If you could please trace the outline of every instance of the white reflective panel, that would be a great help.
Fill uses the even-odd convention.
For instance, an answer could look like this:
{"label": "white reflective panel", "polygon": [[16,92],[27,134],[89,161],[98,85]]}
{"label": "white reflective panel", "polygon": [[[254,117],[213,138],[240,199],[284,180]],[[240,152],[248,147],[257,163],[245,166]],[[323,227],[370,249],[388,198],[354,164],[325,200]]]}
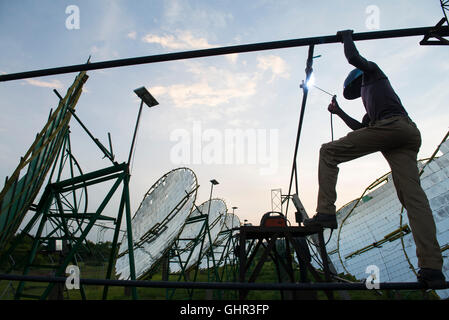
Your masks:
{"label": "white reflective panel", "polygon": [[204,217],[199,219],[203,211],[207,213],[207,207],[205,211],[202,204],[193,211],[183,228],[181,233],[176,241],[176,247],[179,251],[175,252],[180,255],[172,258],[173,262],[170,262],[170,272],[175,273],[180,272],[182,269],[179,260],[189,268],[198,258],[200,252],[199,247],[201,245],[201,241],[200,237],[208,220]]}
{"label": "white reflective panel", "polygon": [[63,249],[63,241],[61,239],[57,239],[55,244],[55,251],[62,251]]}
{"label": "white reflective panel", "polygon": [[[171,246],[181,231],[183,226],[191,211],[196,197],[197,185],[197,180],[193,171],[187,168],[180,168],[169,172],[156,182],[150,189],[145,196],[132,220],[132,231],[134,246],[133,245],[136,274],[136,279],[144,276],[162,257],[167,249]],[[119,279],[130,279],[130,274],[127,235],[125,234],[121,243],[115,269]]]}
{"label": "white reflective panel", "polygon": [[[207,215],[209,211],[208,220],[200,220],[195,223],[187,223],[180,235],[177,245],[179,249],[191,248],[180,253],[181,260],[185,265],[186,270],[193,266],[199,260],[200,256],[207,252],[210,246],[209,234],[205,234],[203,245],[201,249],[201,240],[196,242],[196,247],[194,242],[202,235],[205,229],[204,223],[209,223],[209,228],[210,238],[213,244],[216,240],[219,233],[223,226],[225,215],[227,210],[225,202],[220,199],[213,199],[203,203],[197,208],[193,212],[189,218],[197,217],[202,214]],[[181,264],[170,263],[170,272],[175,273],[181,271]]]}
{"label": "white reflective panel", "polygon": [[[234,259],[234,248],[232,248],[233,244],[231,238],[234,235],[239,231],[231,229],[240,228],[240,220],[235,214],[229,213],[225,217],[223,226],[213,246],[213,252],[215,264],[216,267],[219,267],[223,265],[228,261]],[[213,267],[213,262],[210,255],[209,257],[205,256],[201,261],[200,268],[205,269]]]}
{"label": "white reflective panel", "polygon": [[[327,251],[338,273],[350,273],[359,279],[364,279],[369,276],[365,271],[368,266],[375,265],[380,269],[380,282],[416,282],[416,277],[410,266],[410,262],[416,270],[419,270],[416,254],[416,246],[411,232],[406,231],[402,238],[403,244],[400,235],[401,217],[400,213],[402,207],[397,197],[391,174],[387,174],[386,181],[364,197],[342,225],[342,222],[356,203],[356,199],[340,209],[337,214],[338,225],[341,229],[339,247],[337,246],[338,230],[334,231],[327,247]],[[449,279],[449,260],[448,256],[449,242],[449,141],[447,141],[439,148],[443,155],[427,164],[421,177],[421,184],[429,200],[437,230],[437,238],[442,251],[444,264],[443,269],[446,279]],[[449,289],[436,291],[440,298],[445,299],[449,297]],[[402,214],[402,226],[410,226],[406,210]],[[329,230],[325,229],[324,237],[326,242],[329,236]],[[389,240],[385,241],[386,235]],[[421,168],[424,163],[420,163]]]}

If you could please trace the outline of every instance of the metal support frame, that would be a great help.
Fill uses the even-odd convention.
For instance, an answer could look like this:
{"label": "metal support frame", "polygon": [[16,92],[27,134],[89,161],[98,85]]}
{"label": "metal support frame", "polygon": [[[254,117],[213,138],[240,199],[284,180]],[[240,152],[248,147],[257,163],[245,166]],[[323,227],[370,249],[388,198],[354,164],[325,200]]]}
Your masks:
{"label": "metal support frame", "polygon": [[[222,230],[219,234],[217,239],[221,239],[211,246],[208,252],[205,256],[207,260],[209,281],[214,280],[219,282],[230,281],[237,281],[237,258],[235,252],[235,250],[238,239],[235,231],[239,228],[232,228],[230,229]],[[220,291],[214,293],[217,299],[221,299],[224,294]],[[212,277],[210,277],[210,269],[209,267],[211,261],[213,267]],[[221,254],[216,260],[215,254],[218,250],[219,247]]]}
{"label": "metal support frame", "polygon": [[[68,242],[68,250],[61,257],[59,263],[49,265],[56,276],[64,276],[66,268],[69,263],[77,264],[77,255],[93,226],[99,221],[115,221],[115,230],[111,253],[109,258],[106,279],[111,279],[113,267],[118,246],[118,238],[123,215],[125,211],[128,242],[132,250],[133,244],[131,228],[131,219],[129,189],[129,163],[119,164],[113,161],[112,147],[109,153],[88,130],[70,107],[67,107],[71,115],[73,115],[94,142],[113,163],[113,166],[95,171],[87,174],[83,173],[71,150],[70,131],[67,126],[62,145],[59,151],[50,174],[49,183],[46,187],[38,205],[33,207],[35,213],[11,246],[0,259],[2,261],[12,254],[25,236],[30,236],[33,240],[32,248],[28,256],[22,274],[28,275],[35,259],[43,245],[58,238]],[[87,213],[87,186],[96,185],[109,181],[116,181],[94,213]],[[102,215],[103,211],[123,181],[123,189],[117,219]],[[47,299],[53,289],[54,284],[50,283],[41,296],[29,295],[23,292],[25,288],[25,282],[20,282],[15,293],[16,300],[22,297]],[[131,279],[136,279],[133,252],[129,255],[131,274]],[[63,171],[67,166],[70,178],[61,181]],[[82,206],[77,194],[81,189],[84,194],[84,206]],[[30,233],[36,224],[38,225],[35,235],[31,236]],[[103,292],[103,299],[107,298],[108,287],[106,286]],[[86,298],[84,289],[80,287],[82,299]],[[133,298],[137,300],[137,290],[133,288]],[[58,92],[54,90],[63,104],[64,100]],[[44,227],[49,227],[50,231],[44,233]],[[74,221],[77,225],[74,229],[72,226]],[[56,182],[51,182],[55,175]],[[12,272],[14,266],[7,271]],[[78,172],[74,173],[76,167]]]}
{"label": "metal support frame", "polygon": [[[181,271],[176,274],[169,273],[165,276],[168,281],[170,276],[171,275],[175,276],[178,282],[182,280],[187,281],[191,280],[195,282],[198,277],[201,262],[204,257],[208,257],[211,253],[213,246],[213,242],[210,234],[210,230],[220,217],[218,217],[216,221],[209,223],[208,214],[202,214],[199,216],[193,218],[197,221],[202,221],[202,225],[198,235],[191,239],[177,239],[173,247],[169,251],[169,265],[175,263],[181,267]],[[213,274],[212,279],[216,281],[220,280],[215,259],[212,257],[212,266]],[[194,252],[199,245],[198,261],[195,261],[191,267],[187,267],[191,260]],[[168,299],[172,299],[176,290],[172,290],[167,290],[166,295]],[[190,240],[191,242],[186,246],[182,247],[179,241],[183,240]],[[181,254],[183,252],[189,252],[187,259],[188,260],[182,261]],[[193,298],[194,291],[187,289],[189,299]],[[208,248],[204,248],[206,237],[208,238],[210,246]],[[193,278],[190,280],[190,273],[193,272]],[[209,273],[207,278],[211,278]],[[199,208],[197,208],[200,213]]]}
{"label": "metal support frame", "polygon": [[[321,252],[326,252],[325,246],[322,235],[324,229],[320,228],[300,227],[262,227],[244,226],[240,228],[240,244],[239,261],[240,265],[239,272],[239,282],[244,283],[247,275],[250,271],[250,267],[257,254],[260,247],[264,248],[259,260],[249,276],[248,281],[250,283],[255,282],[265,262],[272,252],[275,254],[271,257],[276,264],[278,277],[280,277],[279,267],[280,263],[287,272],[290,282],[295,283],[295,270],[291,256],[290,246],[292,247],[300,263],[300,266],[305,268],[310,271],[316,282],[323,282],[315,269],[304,255],[301,249],[295,240],[298,237],[305,237],[310,235],[317,234],[320,240],[319,244]],[[286,260],[281,259],[275,247],[277,239],[285,239],[286,243]],[[254,249],[249,257],[246,248],[246,240],[256,240],[256,244]],[[325,278],[327,282],[330,282],[331,276],[329,268],[324,267]],[[245,299],[248,293],[248,290],[240,290],[240,299]],[[326,290],[325,293],[329,299],[333,299],[333,292]],[[324,266],[328,265],[328,261],[324,261]],[[300,281],[305,281],[304,276]]]}
{"label": "metal support frame", "polygon": [[[424,37],[420,42],[420,45],[449,45],[449,40],[444,38],[442,37],[444,36],[439,35],[437,31],[442,27],[444,23],[448,24],[447,19],[447,17],[443,17],[437,24],[434,28],[434,30],[430,30]],[[435,38],[437,40],[428,40],[431,38]]]}
{"label": "metal support frame", "polygon": [[282,200],[282,189],[280,188],[276,189],[271,189],[271,208],[272,212],[278,212],[283,213],[282,206],[283,205]]}
{"label": "metal support frame", "polygon": [[[64,276],[66,268],[69,263],[77,264],[76,257],[92,228],[99,221],[113,221],[115,225],[111,251],[108,261],[106,279],[111,279],[117,253],[120,229],[124,213],[125,214],[126,232],[129,251],[130,279],[136,280],[134,253],[134,244],[132,236],[129,186],[131,161],[144,100],[142,98],[136,122],[128,159],[126,163],[118,164],[114,159],[110,134],[108,133],[110,151],[106,149],[91,133],[75,113],[75,111],[71,106],[67,106],[69,120],[72,115],[92,140],[108,159],[112,162],[113,166],[95,171],[85,175],[72,155],[70,140],[70,131],[67,123],[63,146],[58,152],[50,177],[49,182],[35,210],[36,212],[14,243],[0,260],[10,255],[25,236],[29,236],[31,230],[39,220],[38,228],[33,238],[33,244],[22,274],[27,276],[42,245],[55,239],[62,239],[68,242],[69,251],[61,255],[60,263],[51,266],[55,271],[56,276]],[[87,213],[87,186],[96,185],[109,181],[116,181],[94,213]],[[102,215],[103,211],[122,183],[123,187],[117,218]],[[50,283],[41,296],[30,296],[23,293],[25,282],[20,282],[14,298],[27,297],[46,299],[52,291],[54,284]],[[81,209],[77,196],[78,189],[84,189],[85,206]],[[81,86],[76,87],[75,104],[81,92],[80,88],[87,78],[83,72],[77,79],[82,78]],[[62,172],[69,162],[69,178],[61,182]],[[67,98],[62,97],[57,90],[53,90],[60,100],[60,105],[66,103]],[[132,288],[132,295],[134,299],[138,299],[137,288]],[[104,286],[103,299],[107,299],[108,286]],[[49,226],[50,231],[44,234],[44,226]],[[78,167],[79,175],[74,174],[74,166]],[[77,228],[70,228],[74,220],[77,224]],[[82,299],[86,298],[83,288],[81,288]],[[55,171],[56,173],[56,182],[51,182]],[[56,172],[59,155],[60,158],[59,168]],[[154,98],[154,103],[148,107],[158,104]],[[72,91],[76,81],[68,93]],[[73,197],[65,196],[67,193]]]}
{"label": "metal support frame", "polygon": [[[193,223],[201,223],[201,228],[197,235],[192,238],[185,239],[183,238],[178,238],[168,252],[168,262],[167,275],[164,276],[169,282],[170,276],[174,276],[177,281],[190,281],[190,272],[194,271],[193,281],[196,281],[199,270],[200,258],[204,255],[203,250],[204,240],[207,235],[210,234],[209,230],[208,215],[204,214],[190,218],[186,222],[186,224]],[[188,268],[189,263],[191,262],[193,253],[198,246],[200,247],[199,260],[195,264]],[[180,273],[170,273],[170,265],[174,264],[179,265],[181,269]],[[175,289],[167,290],[166,295],[167,299],[172,299],[175,293]],[[187,289],[187,294],[191,300],[193,296],[193,289],[191,290]],[[181,255],[183,252],[188,252],[187,259],[183,261]],[[180,241],[190,241],[186,244],[181,244]],[[197,210],[201,213],[198,207]]]}
{"label": "metal support frame", "polygon": [[53,112],[51,111],[47,122],[41,132],[36,135],[36,139],[20,161],[18,166],[10,177],[6,179],[5,185],[3,189],[0,193],[0,250],[4,249],[5,245],[16,232],[22,222],[25,215],[28,210],[33,207],[33,202],[54,162],[59,155],[66,136],[69,131],[69,123],[72,115],[67,111],[75,106],[81,94],[83,85],[87,80],[88,76],[83,72],[78,75],[72,85],[67,91],[66,95],[59,103],[57,109]]}
{"label": "metal support frame", "polygon": [[[28,275],[38,252],[42,245],[56,238],[66,240],[69,244],[69,249],[60,264],[53,265],[55,276],[64,276],[66,268],[70,263],[77,264],[76,255],[95,223],[102,220],[113,220],[116,226],[107,270],[106,279],[111,279],[113,266],[118,245],[118,236],[124,211],[125,211],[128,242],[132,244],[131,220],[129,190],[128,184],[129,180],[128,163],[117,165],[47,185],[44,193],[37,207],[37,211],[9,249],[5,254],[6,257],[10,255],[22,241],[25,236],[29,235],[34,225],[38,222],[38,228],[33,238],[32,249],[27,259],[22,275]],[[60,202],[61,193],[69,192],[106,181],[114,181],[114,183],[101,203],[93,214],[84,214],[78,211],[68,215],[61,205],[57,205],[58,211],[51,210],[52,204]],[[122,183],[123,187],[117,220],[102,214],[105,208]],[[15,294],[15,300],[23,297],[44,299],[48,298],[55,284],[51,282],[40,296],[32,296],[24,294],[25,281],[20,281]],[[83,228],[78,228],[74,233],[67,227],[74,218],[80,221],[80,225],[88,224]],[[131,279],[135,280],[134,255],[131,251],[129,255],[131,274]],[[44,235],[44,227],[51,221],[51,231]],[[104,286],[103,299],[107,299],[108,286]],[[137,300],[137,290],[133,287],[133,298]],[[81,288],[82,298],[86,298],[83,289]]]}
{"label": "metal support frame", "polygon": [[[203,261],[206,261],[207,265],[208,280],[220,282],[232,279],[232,281],[236,281],[236,269],[237,265],[234,250],[236,243],[236,231],[239,228],[234,228],[223,230],[219,233],[218,238],[222,237],[219,242],[213,243],[210,234],[210,230],[216,222],[217,224],[221,218],[219,217],[210,224],[207,214],[201,214],[197,216],[191,217],[186,221],[186,225],[193,223],[201,223],[201,227],[197,234],[189,238],[178,238],[168,252],[167,257],[167,268],[163,267],[163,279],[167,281],[172,276],[178,281],[197,281],[200,266]],[[167,289],[166,294],[166,299],[173,299],[176,289]],[[189,263],[192,262],[194,251],[199,248],[198,261],[194,261],[193,265],[189,267]],[[175,273],[170,272],[172,265],[180,266],[181,270]],[[188,297],[192,300],[194,291],[195,290],[187,288]],[[218,247],[222,248],[220,257],[216,258],[215,253]],[[211,245],[207,248],[203,248],[207,236]],[[193,278],[189,275],[193,272]],[[201,212],[197,206],[198,213]],[[187,252],[187,257],[184,256]]]}

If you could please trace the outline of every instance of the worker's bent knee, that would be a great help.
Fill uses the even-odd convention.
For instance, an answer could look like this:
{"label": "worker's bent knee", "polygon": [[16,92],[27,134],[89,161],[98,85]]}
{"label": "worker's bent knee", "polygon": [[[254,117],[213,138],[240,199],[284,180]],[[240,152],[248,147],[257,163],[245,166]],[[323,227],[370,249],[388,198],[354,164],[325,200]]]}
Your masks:
{"label": "worker's bent knee", "polygon": [[320,149],[320,161],[324,161],[328,166],[336,166],[340,163],[342,162],[339,155],[338,154],[338,148],[336,148],[336,146],[334,142],[331,142],[323,144],[322,145]]}
{"label": "worker's bent knee", "polygon": [[332,142],[330,142],[328,143],[322,144],[320,150],[320,157],[325,157],[332,156],[334,152],[332,150]]}

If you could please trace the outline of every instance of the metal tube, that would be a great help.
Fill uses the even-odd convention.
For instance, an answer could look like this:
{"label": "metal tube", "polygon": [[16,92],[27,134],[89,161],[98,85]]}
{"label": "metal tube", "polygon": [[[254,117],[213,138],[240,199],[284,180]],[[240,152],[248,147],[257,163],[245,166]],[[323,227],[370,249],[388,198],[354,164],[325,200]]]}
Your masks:
{"label": "metal tube", "polygon": [[[189,282],[167,281],[122,280],[92,279],[80,278],[80,284],[88,285],[132,287],[170,288],[185,288],[208,289],[226,289],[233,290],[237,289],[258,290],[369,290],[364,283],[329,283],[325,282],[315,283],[257,283],[225,282],[216,283],[208,282]],[[0,274],[0,280],[34,282],[59,283],[65,283],[67,277],[28,276],[12,274]],[[379,284],[380,290],[418,290],[427,289],[423,284],[416,282],[388,282]],[[449,288],[449,282],[446,282],[446,288]]]}
{"label": "metal tube", "polygon": [[[129,58],[91,63],[74,65],[45,69],[8,74],[0,75],[0,82],[36,77],[84,71],[151,63],[179,60],[212,56],[268,50],[306,46],[324,44],[337,43],[341,42],[340,38],[335,35],[324,36],[267,42],[214,48],[173,53],[148,56]],[[432,31],[432,35],[445,36],[449,36],[449,26],[444,26],[437,29],[432,26],[430,27],[424,27],[357,33],[353,34],[353,41],[383,39],[416,36],[424,36],[428,34]]]}
{"label": "metal tube", "polygon": [[129,155],[127,164],[130,165],[131,160],[134,147],[136,139],[137,132],[139,125],[140,119],[144,101],[142,99],[141,101],[135,127],[134,131],[131,145]]}
{"label": "metal tube", "polygon": [[[295,181],[295,186],[296,194],[298,194],[297,164],[296,159],[297,161],[297,156],[299,148],[300,137],[303,123],[304,116],[308,93],[308,89],[307,85],[302,86],[303,92],[303,99],[302,99],[300,115],[297,134],[296,138],[294,154],[292,167],[289,188],[286,208],[285,215],[286,220],[288,216],[288,211],[291,192],[293,181]],[[313,65],[313,59],[314,45],[310,45],[308,52],[308,58],[306,64],[306,78],[305,83],[309,83],[308,82],[313,71],[312,67]]]}

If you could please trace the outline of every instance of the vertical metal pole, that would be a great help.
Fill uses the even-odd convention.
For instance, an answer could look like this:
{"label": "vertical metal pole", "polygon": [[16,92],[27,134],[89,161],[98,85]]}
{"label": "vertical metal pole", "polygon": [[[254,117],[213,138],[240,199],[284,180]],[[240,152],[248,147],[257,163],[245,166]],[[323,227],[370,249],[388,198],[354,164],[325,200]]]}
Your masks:
{"label": "vertical metal pole", "polygon": [[[133,244],[133,238],[131,224],[130,202],[129,189],[129,171],[126,176],[124,179],[125,200],[126,220],[127,228],[128,246],[130,269],[130,274],[131,280],[136,280],[135,267],[134,255]],[[136,300],[138,299],[137,291],[136,287],[132,287],[132,291],[133,299]],[[127,169],[129,170],[129,165]]]}
{"label": "vertical metal pole", "polygon": [[212,182],[211,184],[211,188],[209,202],[208,210],[207,215],[207,219],[209,219],[210,208],[211,204],[213,189],[214,184]]}
{"label": "vertical metal pole", "polygon": [[142,110],[143,106],[143,100],[141,100],[141,102],[137,118],[135,127],[132,141],[129,154],[128,161],[128,165],[129,165],[131,160],[134,147],[137,133],[138,128],[140,120]]}
{"label": "vertical metal pole", "polygon": [[[110,279],[112,274],[112,269],[114,265],[114,260],[116,253],[119,234],[123,215],[125,199],[125,189],[123,186],[123,190],[117,218],[116,225],[113,238],[110,255],[109,258],[108,267],[106,277],[106,279]],[[102,299],[105,300],[107,299],[108,291],[109,287],[105,286],[103,291],[103,295]]]}
{"label": "vertical metal pole", "polygon": [[[246,232],[244,228],[244,227],[240,230],[239,249],[239,282],[244,283],[245,281],[245,276],[247,267],[246,264],[247,260],[246,257]],[[239,300],[243,300],[245,296],[245,292],[243,289],[239,289]]]}
{"label": "vertical metal pole", "polygon": [[313,59],[314,45],[310,45],[308,52],[308,58],[306,64],[306,79],[304,85],[302,86],[303,92],[303,97],[302,101],[300,117],[299,121],[294,154],[292,169],[289,188],[288,194],[285,215],[287,219],[288,209],[290,198],[293,180],[295,180],[296,193],[298,193],[297,168],[297,164],[296,162],[301,132],[307,99],[308,93],[308,89],[307,84],[313,71],[312,67],[313,63]]}
{"label": "vertical metal pole", "polygon": [[214,183],[211,183],[211,190],[210,195],[208,212],[207,217],[207,223],[208,227],[207,229],[209,240],[210,246],[208,249],[209,252],[212,252],[212,259],[214,270],[215,277],[217,281],[219,280],[219,276],[216,263],[215,260],[215,256],[214,256],[212,248],[213,244],[212,239],[210,234],[209,221],[209,217],[211,202],[212,198],[213,190]]}
{"label": "vertical metal pole", "polygon": [[318,233],[319,244],[321,259],[322,257],[323,267],[325,274],[326,281],[331,282],[332,278],[331,280],[329,265],[328,258],[325,245],[323,233],[323,229],[321,229]]}

